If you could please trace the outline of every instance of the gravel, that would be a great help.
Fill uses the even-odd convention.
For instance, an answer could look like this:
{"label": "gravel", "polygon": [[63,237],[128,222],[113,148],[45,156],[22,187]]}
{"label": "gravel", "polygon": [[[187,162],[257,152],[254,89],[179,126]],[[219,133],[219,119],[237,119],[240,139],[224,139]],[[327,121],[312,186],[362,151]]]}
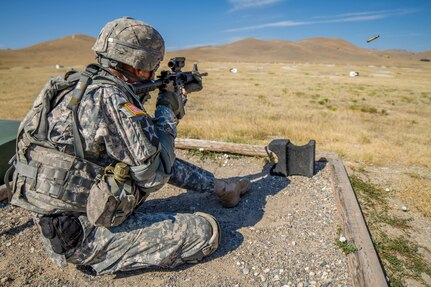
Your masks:
{"label": "gravel", "polygon": [[351,286],[348,271],[347,258],[335,244],[338,239],[339,215],[336,208],[331,173],[324,163],[318,163],[318,173],[311,178],[292,176],[288,178],[268,176],[269,166],[262,159],[249,157],[218,156],[203,160],[184,151],[179,151],[179,157],[189,160],[212,171],[219,177],[234,177],[245,176],[253,180],[252,187],[237,207],[229,209],[222,208],[214,195],[183,190],[169,186],[152,195],[141,208],[147,212],[195,212],[200,211],[210,213],[219,220],[222,230],[222,245],[216,253],[199,264],[182,266],[173,270],[154,269],[120,273],[116,275],[94,276],[88,268],[77,268],[71,264],[63,270],[55,268],[42,249],[38,233],[27,211],[0,203],[0,286],[21,286],[25,285],[38,286],[153,286]]}

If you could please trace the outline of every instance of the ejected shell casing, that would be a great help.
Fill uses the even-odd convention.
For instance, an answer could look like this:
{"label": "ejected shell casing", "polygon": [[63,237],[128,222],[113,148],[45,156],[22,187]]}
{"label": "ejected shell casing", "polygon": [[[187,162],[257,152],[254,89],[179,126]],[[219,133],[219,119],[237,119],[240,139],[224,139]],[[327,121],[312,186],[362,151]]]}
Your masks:
{"label": "ejected shell casing", "polygon": [[372,37],[367,40],[367,43],[369,43],[374,40],[380,37],[380,35],[375,35],[377,36]]}

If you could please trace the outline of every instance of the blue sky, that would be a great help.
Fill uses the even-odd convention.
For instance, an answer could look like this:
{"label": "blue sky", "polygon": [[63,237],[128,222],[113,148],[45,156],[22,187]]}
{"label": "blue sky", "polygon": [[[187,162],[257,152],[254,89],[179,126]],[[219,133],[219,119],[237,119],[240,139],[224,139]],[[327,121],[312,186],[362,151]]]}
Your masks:
{"label": "blue sky", "polygon": [[[115,1],[77,0],[69,1],[55,0],[2,0],[0,12],[0,48],[18,49],[49,40],[73,34],[84,34],[95,37],[106,22],[124,16],[130,16],[153,25],[164,36],[168,50],[175,50],[207,45],[220,45],[250,37],[265,40],[275,39],[284,40],[297,40],[315,37],[335,37],[344,39],[358,46],[374,49],[403,49],[417,52],[431,50],[431,0],[363,0],[359,1],[339,0],[191,0],[138,1],[120,0]],[[379,34],[380,38],[367,44],[366,39]]]}

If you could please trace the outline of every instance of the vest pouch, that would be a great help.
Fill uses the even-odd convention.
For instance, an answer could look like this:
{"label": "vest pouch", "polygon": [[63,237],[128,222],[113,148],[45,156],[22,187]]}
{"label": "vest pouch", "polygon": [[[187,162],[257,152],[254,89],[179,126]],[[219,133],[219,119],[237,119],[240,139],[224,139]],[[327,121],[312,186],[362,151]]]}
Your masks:
{"label": "vest pouch", "polygon": [[86,212],[87,199],[91,188],[94,184],[97,177],[101,177],[104,173],[104,167],[98,165],[84,159],[80,159],[74,156],[52,149],[36,145],[30,145],[24,154],[18,153],[17,159],[14,163],[15,168],[13,189],[12,204],[37,213],[46,214],[65,212],[77,212],[82,213]]}
{"label": "vest pouch", "polygon": [[104,175],[96,178],[96,181],[91,188],[87,202],[87,216],[90,223],[96,226],[111,227],[121,224],[133,211],[138,203],[137,188],[130,180],[118,181],[107,167]]}

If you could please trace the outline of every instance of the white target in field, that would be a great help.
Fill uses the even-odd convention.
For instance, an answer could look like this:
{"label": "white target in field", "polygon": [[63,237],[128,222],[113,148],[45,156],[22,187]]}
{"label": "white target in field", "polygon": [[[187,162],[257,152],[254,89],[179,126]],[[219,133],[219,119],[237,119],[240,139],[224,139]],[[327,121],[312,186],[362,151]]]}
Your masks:
{"label": "white target in field", "polygon": [[355,77],[359,76],[359,72],[355,71],[351,71],[349,74],[350,77]]}
{"label": "white target in field", "polygon": [[234,73],[234,74],[238,72],[237,68],[230,68],[230,70],[228,70],[232,73]]}

